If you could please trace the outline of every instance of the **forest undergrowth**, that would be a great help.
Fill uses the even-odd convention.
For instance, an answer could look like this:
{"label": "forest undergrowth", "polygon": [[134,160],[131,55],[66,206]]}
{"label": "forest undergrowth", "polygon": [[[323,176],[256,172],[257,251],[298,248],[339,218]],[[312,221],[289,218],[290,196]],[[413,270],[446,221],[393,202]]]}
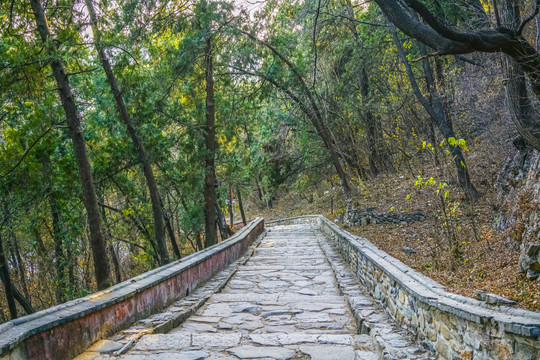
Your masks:
{"label": "forest undergrowth", "polygon": [[473,178],[482,196],[474,203],[467,202],[461,192],[457,182],[445,182],[445,170],[438,169],[428,161],[417,161],[393,173],[382,174],[375,179],[356,184],[355,208],[362,210],[368,209],[379,214],[389,213],[400,214],[421,211],[428,215],[424,220],[397,224],[386,223],[347,227],[339,220],[344,212],[344,201],[336,182],[320,179],[319,184],[303,192],[293,190],[280,193],[272,208],[258,209],[257,214],[269,220],[311,214],[322,214],[353,234],[366,238],[383,250],[416,270],[446,286],[448,291],[475,298],[478,290],[499,295],[517,302],[517,307],[540,312],[540,282],[528,280],[520,271],[518,262],[520,253],[519,242],[512,240],[511,230],[501,234],[494,226],[498,189],[494,187],[504,154],[488,148],[468,155]]}

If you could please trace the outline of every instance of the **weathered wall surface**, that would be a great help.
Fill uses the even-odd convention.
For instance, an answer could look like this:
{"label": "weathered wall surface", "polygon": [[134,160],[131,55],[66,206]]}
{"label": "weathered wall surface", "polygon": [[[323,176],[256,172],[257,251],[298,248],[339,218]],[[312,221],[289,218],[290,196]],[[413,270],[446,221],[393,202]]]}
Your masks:
{"label": "weathered wall surface", "polygon": [[264,222],[262,218],[257,218],[232,237],[223,242],[177,261],[131,279],[105,290],[34,314],[11,321],[0,326],[0,360],[31,359],[71,359],[86,349],[94,342],[127,327],[134,322],[157,312],[176,300],[191,292],[197,285],[209,279],[212,275],[240,257],[247,249],[252,241],[256,239],[264,230]]}
{"label": "weathered wall surface", "polygon": [[413,333],[424,346],[437,353],[440,359],[455,360],[455,359],[472,360],[496,359],[535,360],[540,359],[540,314],[501,306],[495,307],[481,301],[446,292],[443,286],[408,267],[379,249],[367,240],[353,235],[341,229],[323,216],[314,215],[271,222],[269,226],[276,224],[312,223],[317,224],[333,246],[337,249],[373,297],[379,301],[393,318]]}
{"label": "weathered wall surface", "polygon": [[521,246],[520,268],[529,279],[540,279],[540,152],[532,149],[516,150],[514,157],[506,160],[495,185],[498,189],[498,215],[495,220],[495,227],[500,231],[506,233],[509,246]]}

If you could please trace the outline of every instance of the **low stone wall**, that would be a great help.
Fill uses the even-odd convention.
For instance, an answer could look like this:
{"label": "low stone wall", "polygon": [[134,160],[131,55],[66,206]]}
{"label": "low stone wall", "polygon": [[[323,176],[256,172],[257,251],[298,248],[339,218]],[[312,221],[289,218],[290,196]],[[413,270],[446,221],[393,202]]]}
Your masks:
{"label": "low stone wall", "polygon": [[470,360],[496,359],[535,360],[540,359],[540,313],[531,312],[502,306],[492,306],[485,302],[446,292],[443,286],[415,271],[379,249],[366,239],[352,235],[322,216],[314,215],[269,222],[267,226],[304,223],[312,223],[316,224],[356,274],[360,281],[373,296],[399,324],[411,331],[424,346],[437,354],[440,359],[453,360],[457,359]]}
{"label": "low stone wall", "polygon": [[134,322],[159,311],[174,301],[188,294],[200,284],[241,256],[248,248],[251,242],[257,238],[264,230],[264,220],[258,217],[236,234],[225,241],[179,260],[131,279],[100,292],[24,317],[0,325],[0,360],[31,359],[71,359],[83,351],[96,341],[124,329]]}

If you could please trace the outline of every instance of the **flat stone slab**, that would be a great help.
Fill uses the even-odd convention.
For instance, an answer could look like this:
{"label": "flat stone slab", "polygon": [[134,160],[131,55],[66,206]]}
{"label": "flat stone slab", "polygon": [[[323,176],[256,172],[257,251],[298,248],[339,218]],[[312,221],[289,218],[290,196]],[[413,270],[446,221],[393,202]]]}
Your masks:
{"label": "flat stone slab", "polygon": [[182,351],[178,352],[164,352],[156,354],[130,354],[122,357],[122,359],[127,360],[201,360],[209,358],[209,354],[207,352],[199,351]]}
{"label": "flat stone slab", "polygon": [[242,338],[241,334],[218,333],[214,334],[192,334],[192,346],[197,346],[203,348],[226,348],[235,347],[239,345]]}
{"label": "flat stone slab", "polygon": [[247,345],[230,349],[227,351],[241,359],[266,359],[268,358],[278,360],[286,360],[291,358],[295,356],[295,351],[291,349],[282,348],[276,347],[258,347]]}
{"label": "flat stone slab", "polygon": [[356,353],[354,348],[350,346],[346,346],[312,345],[304,345],[299,347],[301,352],[310,356],[312,360],[356,360]]}
{"label": "flat stone slab", "polygon": [[191,334],[179,333],[177,334],[172,334],[146,335],[141,338],[137,343],[134,348],[134,350],[139,351],[174,350],[179,350],[187,348],[191,346]]}
{"label": "flat stone slab", "polygon": [[349,307],[349,301],[341,294],[334,271],[321,246],[320,233],[309,226],[294,226],[282,231],[269,231],[249,260],[239,267],[227,285],[218,293],[213,294],[196,312],[168,334],[145,335],[136,342],[135,346],[119,359],[141,360],[152,359],[205,359],[210,360],[255,359],[275,360],[282,359],[368,360],[379,359],[373,342],[369,336],[359,335],[355,320]]}
{"label": "flat stone slab", "polygon": [[117,351],[123,347],[123,344],[114,341],[106,340],[103,340],[99,341],[90,348],[87,350],[91,352],[95,352],[103,354],[109,354],[114,352]]}

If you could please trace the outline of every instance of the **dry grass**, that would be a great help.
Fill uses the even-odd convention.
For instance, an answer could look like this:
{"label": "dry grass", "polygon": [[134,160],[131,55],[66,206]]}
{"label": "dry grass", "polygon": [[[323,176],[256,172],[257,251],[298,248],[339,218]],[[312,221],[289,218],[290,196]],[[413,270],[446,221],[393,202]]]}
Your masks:
{"label": "dry grass", "polygon": [[[445,285],[449,291],[472,297],[475,290],[483,290],[500,295],[518,302],[518,307],[540,312],[540,281],[529,281],[518,270],[519,244],[493,229],[494,206],[497,202],[494,184],[503,154],[496,158],[487,150],[484,155],[471,155],[468,160],[473,180],[482,194],[481,198],[472,204],[465,201],[459,187],[450,183],[448,187],[449,195],[444,201],[448,217],[443,215],[441,198],[436,192],[437,184],[445,178],[452,179],[451,168],[441,171],[427,165],[422,166],[424,180],[434,177],[435,185],[419,188],[414,185],[418,172],[407,170],[380,176],[376,179],[359,185],[356,191],[355,206],[359,208],[375,207],[377,212],[413,212],[421,209],[430,216],[424,221],[410,223],[405,225],[383,224],[351,227],[346,230],[354,234],[367,238],[383,250],[415,269]],[[251,212],[269,219],[320,213],[333,220],[343,209],[344,202],[338,187],[323,181],[306,194],[290,193],[281,194],[273,209],[261,209]],[[411,255],[402,251],[404,247],[412,248],[417,252]],[[332,198],[334,203],[333,213],[331,208]],[[455,207],[451,214],[449,209]]]}

